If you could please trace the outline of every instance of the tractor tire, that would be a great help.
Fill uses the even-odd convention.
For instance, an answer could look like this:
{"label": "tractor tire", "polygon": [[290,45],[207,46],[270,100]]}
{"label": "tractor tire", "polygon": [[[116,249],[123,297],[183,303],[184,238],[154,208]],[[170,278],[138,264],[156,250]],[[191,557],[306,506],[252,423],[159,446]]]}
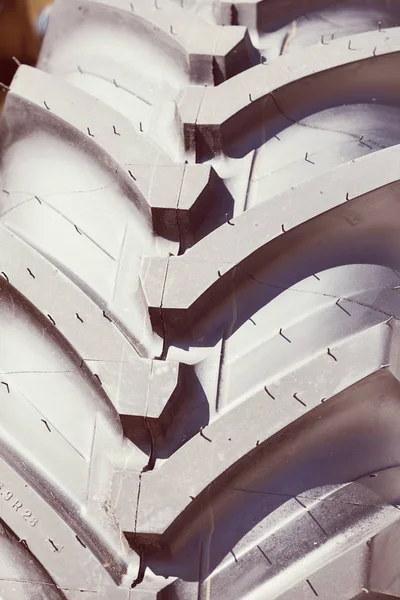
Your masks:
{"label": "tractor tire", "polygon": [[5,600],[348,600],[400,598],[400,145],[400,0],[55,0],[37,67],[20,65],[8,91],[0,127],[0,247],[0,508],[0,597]]}

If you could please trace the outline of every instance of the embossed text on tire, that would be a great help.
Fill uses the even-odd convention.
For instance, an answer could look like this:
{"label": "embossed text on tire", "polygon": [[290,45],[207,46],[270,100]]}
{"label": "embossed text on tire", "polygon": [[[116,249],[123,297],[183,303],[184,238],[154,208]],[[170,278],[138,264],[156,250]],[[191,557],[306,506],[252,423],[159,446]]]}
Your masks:
{"label": "embossed text on tire", "polygon": [[36,526],[38,519],[34,516],[30,510],[26,509],[23,503],[16,497],[12,491],[6,488],[2,482],[0,482],[0,499],[6,502],[13,509],[32,527]]}

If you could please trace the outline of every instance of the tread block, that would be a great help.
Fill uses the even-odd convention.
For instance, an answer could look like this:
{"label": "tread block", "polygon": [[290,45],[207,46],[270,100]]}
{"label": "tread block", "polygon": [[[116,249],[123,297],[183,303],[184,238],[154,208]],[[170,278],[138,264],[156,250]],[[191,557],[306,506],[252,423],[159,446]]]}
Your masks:
{"label": "tread block", "polygon": [[[293,428],[299,427],[299,437],[293,435],[294,430],[285,429],[280,436],[271,438],[265,461],[256,458],[257,448],[252,453],[248,465],[229,471],[204,489],[202,496],[187,504],[186,515],[178,510],[179,518],[160,536],[147,533],[137,534],[137,544],[162,544],[169,553],[170,559],[168,566],[165,555],[161,563],[156,549],[149,557],[149,566],[160,574],[168,572],[184,579],[194,578],[199,559],[199,547],[212,526],[215,535],[208,549],[209,562],[206,573],[210,573],[237,542],[254,527],[259,520],[275,512],[279,506],[314,487],[338,481],[351,481],[368,471],[379,478],[379,470],[397,462],[391,460],[389,446],[397,445],[395,429],[391,429],[392,409],[397,410],[399,399],[399,383],[381,372],[344,391],[329,402],[329,415],[314,410],[314,425],[306,430],[311,437],[319,440],[319,450],[308,446],[300,432],[305,426],[305,419],[294,421]],[[384,498],[377,510],[372,506],[361,504],[353,506],[347,500],[343,508],[335,503],[329,509],[317,505],[308,510],[320,524],[316,527],[327,535],[336,535],[343,525],[346,530],[345,514],[352,522],[357,511],[365,511],[379,515],[387,504]],[[153,504],[154,513],[150,515],[146,487],[146,477],[161,478],[160,472],[143,473],[138,519],[138,533],[141,511],[147,509],[151,522],[171,519],[172,498],[168,503],[169,513],[161,515]],[[380,405],[378,426],[370,407],[358,405],[368,397],[376,406],[382,393],[391,395],[391,407]],[[193,480],[185,477],[185,490],[174,489],[175,508],[179,498],[191,491],[186,482]],[[291,546],[287,542],[278,544],[276,552],[291,554]],[[389,519],[398,520],[398,510],[391,506],[386,514]],[[334,413],[338,416],[343,409],[342,417],[334,425],[330,418]],[[375,432],[368,438],[358,434],[366,432],[365,426]],[[377,385],[376,392],[367,393],[367,386]],[[283,464],[288,477],[281,480]],[[360,532],[356,526],[354,532],[357,540]],[[203,449],[202,454],[204,462],[208,462]],[[205,435],[210,435],[210,428],[206,428]],[[214,435],[212,443],[220,442]],[[218,443],[218,453],[224,452]],[[359,400],[355,399],[354,393],[359,393]]]}
{"label": "tread block", "polygon": [[63,600],[65,597],[48,574],[38,562],[26,546],[19,540],[2,524],[0,528],[0,553],[1,559],[0,582],[0,592],[3,598],[29,598],[30,593],[51,600]]}
{"label": "tread block", "polygon": [[141,166],[135,168],[135,176],[145,190],[145,195],[151,208],[154,229],[156,234],[169,240],[180,242],[177,251],[182,253],[232,216],[233,212],[233,199],[222,181],[212,167],[208,165],[169,165]]}
{"label": "tread block", "polygon": [[[288,600],[313,598],[316,590],[319,597],[331,600],[361,593],[360,599],[368,592],[372,595],[371,575],[374,571],[373,546],[380,536],[396,535],[399,517],[397,509],[389,504],[395,498],[398,487],[394,480],[398,474],[398,468],[394,467],[377,473],[380,483],[371,488],[371,478],[367,476],[329,491],[317,498],[311,508],[305,506],[307,499],[306,492],[287,502],[264,519],[262,529],[252,538],[247,538],[247,545],[236,545],[225,558],[220,568],[210,576],[210,599],[216,600],[223,595],[229,600],[235,600],[237,594],[244,595],[251,589],[268,597]],[[178,580],[167,587],[160,595],[162,600],[189,596],[199,584]],[[335,526],[326,532],[327,518]],[[289,512],[289,505],[296,509]],[[382,488],[388,493],[382,495]],[[325,521],[320,518],[325,514]]]}
{"label": "tread block", "polygon": [[[156,6],[146,0],[136,0],[133,11],[125,0],[114,0],[112,4],[106,0],[86,0],[82,2],[69,0],[56,6],[45,40],[39,65],[42,68],[52,71],[56,62],[61,60],[60,51],[70,38],[75,38],[75,43],[81,44],[82,40],[79,35],[90,14],[90,26],[93,32],[106,17],[108,32],[117,27],[126,47],[130,47],[136,36],[136,44],[142,44],[142,52],[146,50],[146,45],[151,39],[162,61],[167,64],[177,84],[179,80],[179,69],[183,78],[186,72],[189,82],[196,84],[216,84],[259,62],[259,53],[252,45],[246,29],[242,27],[225,27],[212,24],[172,2],[165,0]],[[112,65],[100,65],[92,60],[82,45],[80,51],[84,69],[94,70],[99,67],[104,74]],[[145,93],[150,100],[151,90],[146,88]],[[64,51],[64,63],[68,56],[68,51]],[[119,76],[118,81],[123,85],[124,79]],[[82,21],[83,8],[86,20]],[[213,58],[218,66],[216,73]],[[154,31],[158,34],[154,41]]]}
{"label": "tread block", "polygon": [[[332,106],[350,103],[363,102],[394,103],[399,93],[399,85],[391,76],[397,65],[400,45],[400,27],[387,30],[385,37],[378,31],[358,34],[348,38],[340,38],[327,45],[310,46],[297,53],[282,56],[271,64],[258,65],[215,88],[210,87],[205,90],[195,122],[186,116],[191,110],[185,105],[192,102],[190,96],[183,96],[180,103],[185,141],[198,140],[191,149],[199,162],[223,153],[233,157],[242,156],[276,134],[286,126],[287,118],[297,121],[305,116]],[[189,134],[195,126],[197,136]]]}
{"label": "tread block", "polygon": [[[241,294],[248,299],[245,283],[249,290],[256,285],[256,281],[270,281],[275,272],[274,260],[282,271],[283,266],[278,257],[290,252],[298,267],[297,281],[341,263],[341,255],[338,250],[333,261],[327,261],[311,250],[319,236],[324,236],[324,243],[335,247],[335,239],[339,240],[343,252],[346,239],[346,262],[359,262],[360,252],[365,253],[366,262],[392,266],[389,247],[395,247],[397,243],[391,235],[386,236],[387,249],[382,256],[382,249],[371,244],[367,247],[360,242],[355,250],[355,240],[370,221],[372,228],[380,223],[389,232],[397,218],[398,174],[396,166],[398,150],[396,146],[339,166],[326,174],[256,206],[232,220],[233,226],[227,223],[202,240],[182,256],[168,258],[166,281],[159,279],[152,271],[152,258],[147,262],[146,279],[143,283],[145,295],[149,303],[155,329],[160,328],[159,315],[162,306],[162,322],[172,344],[174,339],[191,339],[194,326],[203,328],[203,339],[215,340],[221,337],[227,319],[231,318],[230,311],[221,312],[207,322],[209,304],[227,306],[234,289],[238,316],[247,319],[252,315],[240,303]],[[301,258],[300,251],[307,255],[307,261]],[[256,302],[261,303],[265,298],[260,296]],[[260,285],[256,289],[259,296]]]}
{"label": "tread block", "polygon": [[[3,455],[0,461],[0,469],[3,488],[5,492],[2,502],[2,518],[19,539],[25,540],[29,549],[40,563],[44,565],[59,588],[93,589],[105,570],[115,582],[121,583],[127,569],[128,559],[134,571],[138,572],[139,560],[120,539],[120,535],[116,532],[111,533],[112,529],[97,525],[81,509],[81,504],[65,503],[63,498],[50,489],[43,474],[23,471],[23,467],[13,468],[3,450]],[[16,498],[23,507],[18,511],[15,505]],[[13,500],[7,502],[5,494]],[[29,516],[30,522],[25,521]],[[78,541],[76,535],[83,543]]]}
{"label": "tread block", "polygon": [[[136,531],[146,534],[163,534],[184,510],[188,509],[188,518],[193,520],[195,508],[191,509],[191,496],[198,499],[198,507],[203,506],[205,492],[211,484],[240,487],[227,481],[219,482],[218,477],[231,470],[234,478],[233,464],[240,458],[255,452],[275,434],[307,413],[312,420],[313,408],[320,407],[321,398],[333,398],[329,403],[333,407],[338,396],[345,398],[348,393],[350,406],[352,396],[357,397],[357,387],[379,384],[386,385],[386,378],[395,381],[394,377],[381,366],[387,362],[387,340],[391,339],[392,346],[397,344],[397,331],[392,334],[390,327],[383,323],[343,341],[331,350],[341,358],[336,362],[326,363],[326,353],[321,353],[302,367],[283,377],[271,388],[274,399],[266,393],[263,387],[254,391],[253,395],[224,413],[183,446],[167,461],[158,467],[156,471],[143,474],[140,503]],[[167,482],[173,477],[173,473],[179,473],[181,485],[167,486]],[[167,502],[165,496],[158,497],[156,491],[160,486],[171,491]],[[316,387],[314,375],[324,369],[325,379]],[[361,361],[359,350],[368,346],[372,350],[368,359],[365,350]],[[246,474],[246,467],[238,467],[236,473]],[[292,394],[296,394],[304,401],[299,403]],[[373,351],[368,340],[375,339]],[[202,518],[197,512],[200,530]],[[260,489],[255,482],[251,489]],[[288,494],[292,495],[292,489],[287,489]],[[260,486],[267,485],[263,479]],[[342,368],[348,375],[345,379]],[[163,506],[157,504],[157,497]],[[244,436],[241,431],[248,432]]]}

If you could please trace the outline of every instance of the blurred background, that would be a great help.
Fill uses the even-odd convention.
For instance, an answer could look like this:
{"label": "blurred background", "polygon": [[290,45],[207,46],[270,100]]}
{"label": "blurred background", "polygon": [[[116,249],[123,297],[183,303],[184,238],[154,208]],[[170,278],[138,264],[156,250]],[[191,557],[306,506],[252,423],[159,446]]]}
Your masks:
{"label": "blurred background", "polygon": [[[42,38],[45,30],[51,3],[47,0],[0,0],[0,82],[9,86],[18,64],[14,58],[21,63],[35,65]],[[5,93],[0,90],[0,112],[5,99]]]}

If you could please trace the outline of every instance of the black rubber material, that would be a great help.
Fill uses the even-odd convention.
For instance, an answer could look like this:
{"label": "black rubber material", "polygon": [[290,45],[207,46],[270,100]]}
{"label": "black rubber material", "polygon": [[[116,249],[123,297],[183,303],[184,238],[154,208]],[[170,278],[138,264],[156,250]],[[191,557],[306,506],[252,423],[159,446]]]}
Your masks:
{"label": "black rubber material", "polygon": [[308,600],[399,599],[398,559],[400,555],[399,333],[400,247],[400,125],[400,1],[203,0],[57,0],[54,5],[37,68],[20,66],[12,82],[1,121],[0,294],[0,519],[0,596],[6,600],[56,599],[165,600]]}

